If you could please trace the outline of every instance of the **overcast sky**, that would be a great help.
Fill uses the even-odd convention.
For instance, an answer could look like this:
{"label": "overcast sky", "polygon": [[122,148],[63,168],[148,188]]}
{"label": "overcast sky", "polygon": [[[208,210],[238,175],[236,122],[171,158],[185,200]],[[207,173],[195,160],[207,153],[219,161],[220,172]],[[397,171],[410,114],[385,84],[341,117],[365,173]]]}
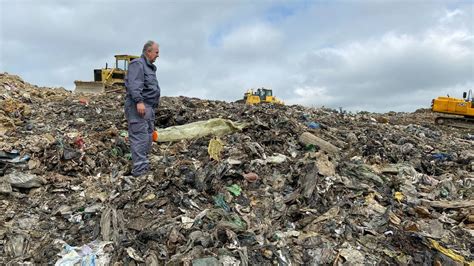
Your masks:
{"label": "overcast sky", "polygon": [[157,62],[159,82],[164,96],[175,96],[179,95],[231,101],[239,99],[248,88],[266,87],[274,89],[274,94],[289,104],[296,104],[381,112],[394,111],[412,111],[422,107],[429,107],[433,97],[449,94],[461,97],[463,91],[474,88],[474,1],[411,0],[331,1],[253,1],[249,0],[231,1],[220,0],[184,1],[128,1],[94,0],[88,1],[0,0],[0,71],[19,75],[28,82],[41,86],[74,88],[74,80],[93,80],[93,69],[114,63],[113,54],[140,54],[144,43],[150,39],[160,43],[160,57]]}

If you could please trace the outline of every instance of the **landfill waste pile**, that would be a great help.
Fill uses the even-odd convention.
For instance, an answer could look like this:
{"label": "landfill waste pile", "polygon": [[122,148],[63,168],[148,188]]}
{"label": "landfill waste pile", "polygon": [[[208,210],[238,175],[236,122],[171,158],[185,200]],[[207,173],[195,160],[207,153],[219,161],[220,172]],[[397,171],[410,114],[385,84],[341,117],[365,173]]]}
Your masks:
{"label": "landfill waste pile", "polygon": [[297,265],[301,264],[364,265],[410,264],[415,265],[474,265],[474,135],[469,130],[434,126],[434,114],[427,110],[419,110],[413,113],[353,113],[325,108],[261,105],[256,106],[183,97],[163,97],[157,115],[158,142],[154,142],[150,158],[152,169],[149,175],[137,178],[129,175],[131,164],[122,94],[80,95],[63,89],[43,88],[29,84],[17,76],[4,73],[0,75],[0,264],[113,265]]}

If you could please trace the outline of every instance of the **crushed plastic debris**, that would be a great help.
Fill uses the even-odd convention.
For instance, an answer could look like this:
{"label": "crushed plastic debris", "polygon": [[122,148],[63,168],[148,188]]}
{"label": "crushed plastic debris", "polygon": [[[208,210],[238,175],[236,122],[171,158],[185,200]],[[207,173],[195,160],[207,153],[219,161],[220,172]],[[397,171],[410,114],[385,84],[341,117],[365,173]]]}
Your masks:
{"label": "crushed plastic debris", "polygon": [[439,244],[436,240],[430,239],[429,240],[432,247],[455,261],[468,265],[474,265],[474,261],[466,261],[466,259],[462,256],[458,254],[452,250],[444,247]]}
{"label": "crushed plastic debris", "polygon": [[227,186],[227,190],[236,196],[239,196],[241,194],[242,190],[240,186],[236,184],[234,184],[232,185],[228,187]]}
{"label": "crushed plastic debris", "polygon": [[209,141],[208,149],[209,157],[217,161],[220,161],[221,153],[224,147],[223,143],[218,138],[214,138]]}
{"label": "crushed plastic debris", "polygon": [[394,197],[400,204],[401,202],[404,198],[404,196],[402,192],[397,192],[399,191],[395,192]]}
{"label": "crushed plastic debris", "polygon": [[109,265],[110,259],[110,253],[113,249],[112,242],[103,241],[99,242],[92,242],[86,245],[79,247],[73,247],[61,241],[55,241],[58,243],[63,243],[63,248],[62,253],[58,254],[61,258],[56,261],[55,265],[58,266],[90,265],[99,266],[104,266]]}
{"label": "crushed plastic debris", "polygon": [[74,94],[63,89],[39,88],[16,76],[0,73],[0,265],[30,264],[39,265],[86,263],[100,265],[161,265],[166,263],[183,265],[347,265],[368,264],[437,265],[472,264],[474,240],[474,138],[469,130],[435,126],[432,112],[423,109],[410,113],[375,114],[366,112],[353,113],[323,108],[292,106],[249,105],[182,97],[163,97],[156,114],[156,128],[160,136],[152,146],[149,175],[137,178],[129,175],[131,163],[126,122],[122,111],[123,94],[113,94],[86,96]]}

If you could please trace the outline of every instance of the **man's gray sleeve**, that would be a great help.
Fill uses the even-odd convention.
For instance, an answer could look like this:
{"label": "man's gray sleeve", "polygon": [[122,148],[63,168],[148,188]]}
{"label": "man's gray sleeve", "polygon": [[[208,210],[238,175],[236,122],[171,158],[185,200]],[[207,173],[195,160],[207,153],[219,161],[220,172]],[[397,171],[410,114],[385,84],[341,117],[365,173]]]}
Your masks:
{"label": "man's gray sleeve", "polygon": [[144,73],[142,65],[138,62],[133,62],[133,63],[129,65],[129,67],[127,75],[128,83],[128,87],[127,85],[128,92],[135,103],[143,102],[143,98],[142,93],[144,86]]}

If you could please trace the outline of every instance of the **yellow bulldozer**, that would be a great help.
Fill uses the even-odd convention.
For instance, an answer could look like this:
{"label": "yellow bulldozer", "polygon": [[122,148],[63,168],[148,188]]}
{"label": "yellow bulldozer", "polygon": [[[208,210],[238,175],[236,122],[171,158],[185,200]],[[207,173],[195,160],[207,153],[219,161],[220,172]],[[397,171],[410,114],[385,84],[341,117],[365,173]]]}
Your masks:
{"label": "yellow bulldozer", "polygon": [[125,78],[130,62],[134,59],[139,58],[139,56],[129,55],[115,55],[115,67],[111,68],[108,67],[107,62],[105,68],[99,69],[94,69],[94,81],[82,81],[78,80],[74,81],[75,85],[75,92],[82,93],[97,93],[122,91],[124,91]]}
{"label": "yellow bulldozer", "polygon": [[444,114],[435,118],[435,123],[439,125],[446,125],[455,127],[470,128],[474,128],[474,97],[471,90],[469,90],[469,93],[463,92],[463,99],[451,97],[447,96],[448,97],[438,97],[432,100],[431,108],[433,112]]}
{"label": "yellow bulldozer", "polygon": [[276,98],[273,94],[272,89],[258,88],[255,92],[253,89],[249,89],[244,95],[243,101],[247,104],[252,105],[264,103],[266,103],[284,105],[284,102]]}

